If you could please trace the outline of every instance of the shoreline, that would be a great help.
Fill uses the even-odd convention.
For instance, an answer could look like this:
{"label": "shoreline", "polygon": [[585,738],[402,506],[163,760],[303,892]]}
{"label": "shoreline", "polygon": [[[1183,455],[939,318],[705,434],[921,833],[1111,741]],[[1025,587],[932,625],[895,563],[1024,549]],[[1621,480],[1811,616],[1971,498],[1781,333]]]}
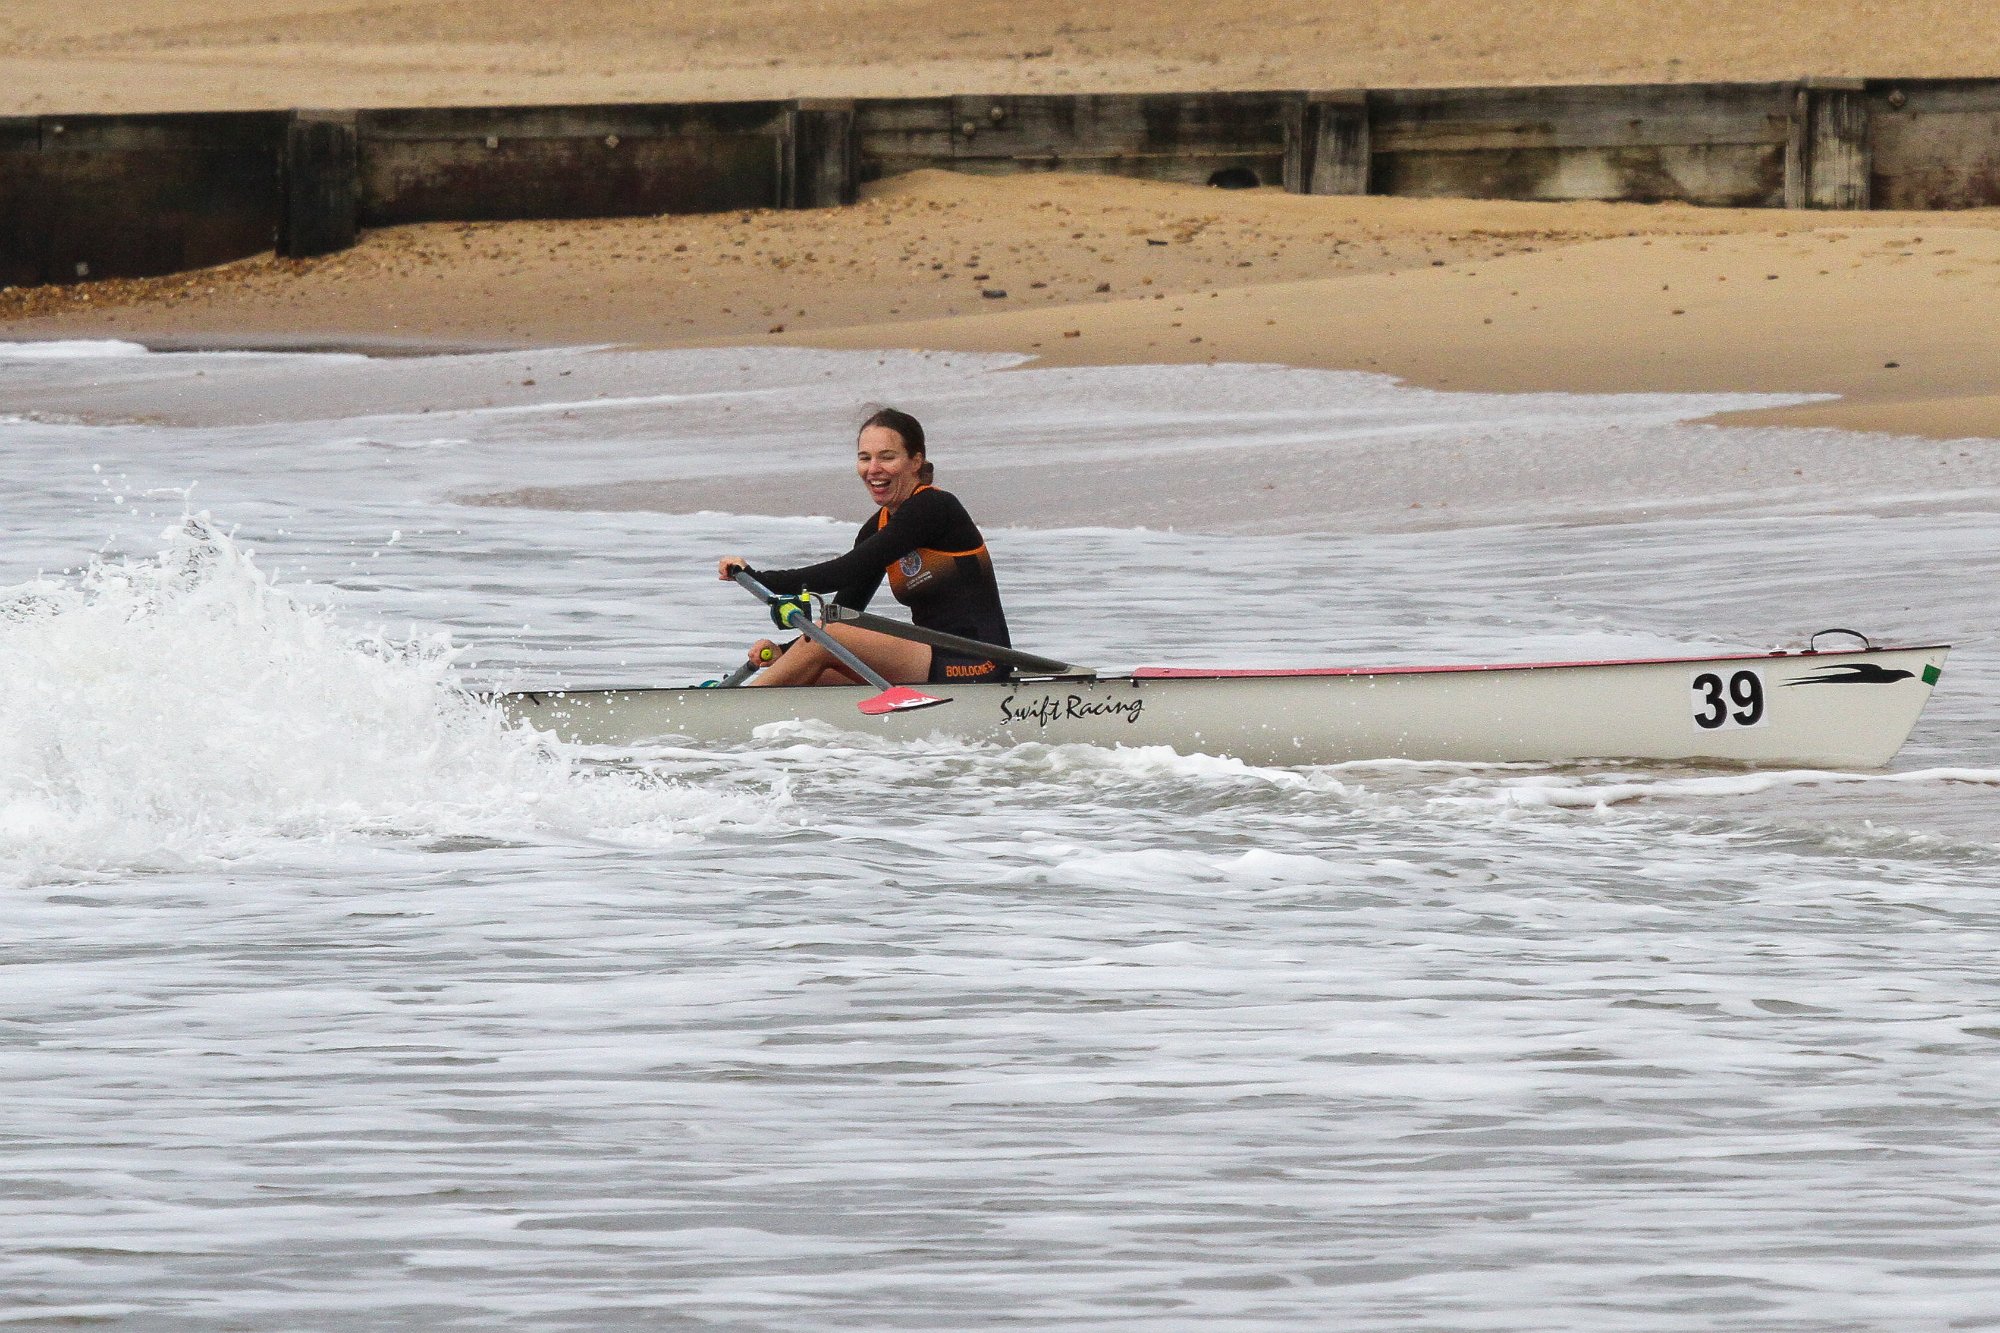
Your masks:
{"label": "shoreline", "polygon": [[1043,366],[1246,363],[1381,372],[1417,387],[1497,391],[1838,394],[1836,400],[1728,416],[1729,423],[1826,427],[1938,439],[2000,439],[2000,336],[1988,314],[2000,290],[2000,210],[1932,214],[1703,209],[1689,206],[1300,196],[1057,174],[991,178],[924,170],[877,184],[852,208],[602,220],[432,224],[368,231],[356,249],[312,261],[259,258],[171,277],[0,292],[0,339],[120,338],[168,348],[375,350],[391,355],[567,346],[681,347],[778,346],[1018,353]]}
{"label": "shoreline", "polygon": [[[483,439],[482,418],[524,422],[560,458],[574,445],[581,465],[604,439],[654,442],[617,453],[615,466],[503,468],[476,482],[439,475],[432,498],[458,505],[562,513],[825,515],[837,525],[856,507],[847,430],[883,401],[916,411],[939,442],[941,485],[959,494],[993,531],[1112,528],[1226,534],[1370,533],[1752,519],[1846,522],[1884,514],[2000,511],[2000,450],[1975,440],[1942,441],[1805,430],[1703,429],[1703,413],[1798,410],[1811,405],[1780,395],[1491,394],[1409,387],[1384,374],[1258,366],[1037,366],[1014,354],[765,348],[563,349],[424,359],[339,357],[324,362],[139,358],[69,361],[53,376],[17,375],[6,410],[89,426],[136,425],[185,433],[249,430],[253,438],[341,450],[399,449]],[[784,412],[788,425],[779,435],[744,436],[731,417],[747,394]]]}

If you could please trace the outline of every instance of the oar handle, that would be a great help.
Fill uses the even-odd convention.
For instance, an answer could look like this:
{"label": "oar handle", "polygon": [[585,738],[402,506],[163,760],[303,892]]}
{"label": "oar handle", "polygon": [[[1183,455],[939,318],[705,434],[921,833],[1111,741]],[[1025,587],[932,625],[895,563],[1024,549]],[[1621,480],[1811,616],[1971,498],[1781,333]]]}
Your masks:
{"label": "oar handle", "polygon": [[721,680],[709,683],[719,688],[733,688],[741,686],[753,675],[776,660],[779,655],[779,650],[767,646],[759,656],[749,657]]}
{"label": "oar handle", "polygon": [[732,570],[731,579],[767,605],[779,596],[774,593],[753,576],[747,569],[739,565]]}

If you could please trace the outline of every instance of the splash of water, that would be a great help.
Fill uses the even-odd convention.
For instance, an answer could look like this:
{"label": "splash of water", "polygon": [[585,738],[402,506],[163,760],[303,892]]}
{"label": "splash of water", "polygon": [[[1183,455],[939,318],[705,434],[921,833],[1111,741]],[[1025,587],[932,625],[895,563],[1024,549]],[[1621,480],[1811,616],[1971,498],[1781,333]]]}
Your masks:
{"label": "splash of water", "polygon": [[203,515],[166,532],[166,547],[150,560],[99,561],[71,579],[43,578],[0,592],[0,838],[0,878],[34,882],[241,858],[304,840],[473,838],[515,842],[550,836],[660,845],[728,823],[765,819],[774,801],[769,795],[699,789],[629,770],[597,769],[543,735],[510,726],[491,705],[455,687],[453,646],[443,634],[402,641],[354,631],[274,582],[251,555]]}

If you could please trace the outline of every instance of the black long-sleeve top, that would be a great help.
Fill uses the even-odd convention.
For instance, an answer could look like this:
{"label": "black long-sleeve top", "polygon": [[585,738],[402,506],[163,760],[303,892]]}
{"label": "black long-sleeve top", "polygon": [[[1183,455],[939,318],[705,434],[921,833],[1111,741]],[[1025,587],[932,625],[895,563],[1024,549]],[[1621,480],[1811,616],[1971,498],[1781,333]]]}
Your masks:
{"label": "black long-sleeve top", "polygon": [[915,625],[1002,646],[1011,646],[990,554],[979,531],[957,497],[928,485],[917,490],[891,514],[883,509],[861,525],[853,548],[847,554],[814,565],[792,569],[749,572],[772,591],[790,594],[807,591],[834,595],[841,606],[862,611],[887,576],[894,598],[909,607]]}

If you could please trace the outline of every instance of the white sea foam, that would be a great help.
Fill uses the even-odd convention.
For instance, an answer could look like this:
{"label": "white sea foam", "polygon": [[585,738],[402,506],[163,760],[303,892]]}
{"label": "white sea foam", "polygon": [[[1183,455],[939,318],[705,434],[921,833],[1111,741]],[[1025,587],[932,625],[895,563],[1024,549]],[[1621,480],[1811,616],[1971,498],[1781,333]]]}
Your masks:
{"label": "white sea foam", "polygon": [[35,880],[82,872],[154,870],[252,855],[272,843],[356,836],[526,838],[603,836],[654,846],[726,820],[758,819],[764,805],[753,797],[696,791],[636,773],[589,771],[549,739],[509,727],[494,708],[455,686],[451,642],[440,634],[403,642],[357,633],[273,583],[244,548],[203,518],[192,518],[165,533],[166,548],[151,559],[96,562],[72,580],[38,579],[0,593],[0,807],[0,862],[12,877]]}
{"label": "white sea foam", "polygon": [[[1379,378],[1248,368],[1007,369],[989,357],[724,350],[381,359],[92,355],[6,364],[4,408],[114,421],[0,420],[4,582],[68,567],[15,589],[0,620],[0,1115],[0,1320],[301,1328],[662,1324],[800,1328],[1574,1329],[1616,1333],[1846,1333],[1984,1315],[2000,1237],[1990,960],[1999,949],[2000,683],[1992,648],[1993,522],[1956,449],[1677,424],[1743,400],[1419,394]],[[713,676],[769,625],[712,567],[727,550],[793,563],[828,555],[854,530],[840,431],[865,398],[903,403],[934,423],[947,479],[987,462],[993,497],[1058,485],[1090,527],[988,525],[1018,643],[1095,665],[1289,666],[1643,656],[1700,645],[1796,644],[1825,623],[1960,642],[1900,770],[1885,775],[1372,763],[1289,770],[1147,749],[981,745],[782,725],[733,747],[577,751],[508,730],[455,686],[465,644],[479,683],[667,684]],[[1788,455],[1828,488],[1743,512],[1597,522],[1627,502],[1549,460],[1680,467],[1694,501]],[[1409,502],[1458,452],[1567,522],[1392,533],[1340,517]],[[673,507],[729,511],[759,476],[785,503],[767,515],[459,506],[452,495],[650,479]],[[1277,457],[1273,536],[1190,535],[1176,493],[1236,496],[1255,457]],[[247,536],[160,529],[187,486]],[[1967,509],[1866,511],[1882,498],[1952,491]]]}
{"label": "white sea foam", "polygon": [[16,342],[0,341],[0,360],[28,360],[62,362],[146,356],[152,355],[144,345],[120,340],[60,340],[35,342]]}
{"label": "white sea foam", "polygon": [[1554,772],[1502,779],[1468,778],[1449,783],[1434,799],[1439,805],[1595,809],[1636,802],[1710,801],[1770,793],[1789,788],[2000,786],[2000,768],[1926,768],[1895,772],[1869,772],[1806,770],[1769,770],[1724,774],[1649,777],[1622,771],[1591,773]]}

